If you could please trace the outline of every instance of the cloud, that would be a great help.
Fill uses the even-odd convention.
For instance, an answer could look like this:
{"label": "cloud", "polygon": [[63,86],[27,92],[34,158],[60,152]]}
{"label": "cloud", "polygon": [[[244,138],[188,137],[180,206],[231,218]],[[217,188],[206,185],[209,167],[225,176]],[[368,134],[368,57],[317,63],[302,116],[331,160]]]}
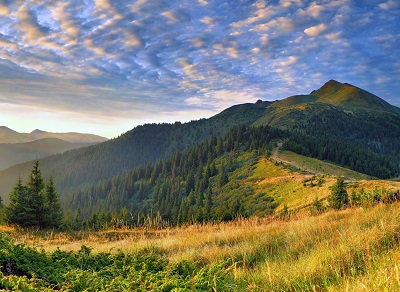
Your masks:
{"label": "cloud", "polygon": [[300,9],[299,11],[301,15],[306,16],[310,16],[316,18],[318,18],[323,10],[325,9],[323,5],[317,4],[317,2],[313,2],[304,10],[305,9]]}
{"label": "cloud", "polygon": [[171,10],[167,11],[166,11],[160,14],[164,16],[170,21],[167,23],[174,24],[179,22],[179,20],[175,15],[175,11]]}
{"label": "cloud", "polygon": [[206,0],[197,0],[198,4],[201,6],[205,6],[209,4]]}
{"label": "cloud", "polygon": [[279,3],[281,6],[286,8],[291,6],[295,4],[301,6],[303,4],[301,0],[280,0]]}
{"label": "cloud", "polygon": [[313,37],[317,36],[327,29],[327,26],[324,24],[318,24],[320,25],[310,27],[305,29],[304,32],[306,34],[311,37]]}
{"label": "cloud", "polygon": [[10,8],[6,5],[0,2],[0,15],[3,16],[9,16],[11,12]]}
{"label": "cloud", "polygon": [[216,112],[224,110],[232,105],[244,103],[253,103],[257,101],[258,97],[254,95],[251,91],[243,91],[221,90],[217,90],[219,91],[214,91],[206,93],[203,97],[190,97],[185,100],[185,104],[192,106],[211,106]]}
{"label": "cloud", "polygon": [[385,10],[396,9],[400,8],[400,3],[398,1],[394,0],[388,0],[388,1],[381,3],[378,5],[381,9]]}
{"label": "cloud", "polygon": [[296,63],[298,59],[299,58],[295,56],[291,56],[287,58],[287,60],[280,62],[280,64],[279,65],[283,67],[290,66]]}

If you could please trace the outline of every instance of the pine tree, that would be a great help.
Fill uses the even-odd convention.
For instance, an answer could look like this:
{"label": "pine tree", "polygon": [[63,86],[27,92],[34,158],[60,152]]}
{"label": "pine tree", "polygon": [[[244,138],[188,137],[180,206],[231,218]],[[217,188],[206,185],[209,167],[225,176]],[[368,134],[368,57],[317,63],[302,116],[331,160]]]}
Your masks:
{"label": "pine tree", "polygon": [[47,227],[46,216],[47,218],[47,212],[43,192],[45,186],[39,166],[39,161],[36,160],[30,174],[29,179],[27,183],[28,197],[28,204],[31,209],[31,213],[32,217],[31,221],[29,224],[30,226],[43,227]]}
{"label": "pine tree", "polygon": [[26,187],[22,185],[22,181],[20,176],[10,195],[10,202],[8,207],[6,207],[6,221],[10,224],[15,224],[22,227],[26,227],[30,226],[30,223],[32,219],[32,211],[29,204],[28,197],[28,191]]}
{"label": "pine tree", "polygon": [[45,195],[47,211],[46,222],[47,227],[55,228],[59,228],[61,224],[63,216],[62,208],[60,202],[59,195],[56,190],[52,176],[51,176],[45,190]]}
{"label": "pine tree", "polygon": [[337,182],[332,186],[331,190],[331,194],[328,199],[329,203],[331,207],[338,210],[339,209],[347,207],[349,204],[349,199],[348,194],[346,189],[346,185],[343,177],[338,177]]}

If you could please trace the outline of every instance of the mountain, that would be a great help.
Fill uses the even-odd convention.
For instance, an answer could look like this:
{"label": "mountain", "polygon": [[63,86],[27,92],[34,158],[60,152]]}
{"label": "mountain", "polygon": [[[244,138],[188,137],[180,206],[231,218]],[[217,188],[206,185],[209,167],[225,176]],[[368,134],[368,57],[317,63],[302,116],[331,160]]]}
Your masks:
{"label": "mountain", "polygon": [[0,126],[0,144],[9,143],[9,144],[31,142],[37,140],[48,138],[55,138],[63,140],[72,143],[99,143],[105,141],[109,139],[96,135],[90,134],[85,134],[72,132],[68,133],[53,133],[40,130],[36,129],[30,133],[20,133],[8,128],[4,126]]}
{"label": "mountain", "polygon": [[315,91],[311,92],[311,96],[315,96],[318,97],[318,101],[321,102],[327,103],[345,108],[372,110],[375,111],[384,111],[393,112],[399,114],[400,112],[399,108],[393,106],[377,96],[369,92],[357,87],[347,83],[341,83],[334,80],[330,80],[319,89]]}
{"label": "mountain", "polygon": [[[85,188],[105,179],[120,175],[135,167],[148,164],[169,156],[177,151],[191,148],[215,135],[222,135],[238,124],[251,125],[254,121],[263,116],[266,103],[236,105],[210,118],[184,123],[177,122],[173,124],[148,124],[139,126],[116,138],[96,145],[66,152],[49,157],[40,160],[40,166],[45,177],[52,175],[59,191],[64,194]],[[0,192],[7,203],[9,193],[20,175],[22,179],[27,177],[32,166],[32,162],[28,162],[0,171]]]}
{"label": "mountain", "polygon": [[[128,173],[135,173],[138,178],[149,177],[154,172],[153,183],[161,173],[159,168],[172,171],[170,160],[174,155],[180,157],[182,151],[189,151],[191,156],[181,160],[180,164],[208,163],[214,160],[216,165],[221,165],[222,157],[214,156],[216,151],[208,148],[212,144],[218,149],[224,148],[222,155],[233,155],[239,150],[246,152],[256,151],[254,155],[268,155],[275,140],[283,141],[283,148],[302,155],[332,162],[371,176],[385,178],[399,176],[400,148],[400,116],[398,108],[389,105],[371,93],[347,84],[334,81],[330,81],[319,89],[307,95],[293,96],[283,100],[272,102],[257,101],[254,105],[250,103],[233,106],[210,118],[187,123],[163,124],[150,124],[139,126],[115,139],[96,145],[45,158],[40,161],[41,168],[45,177],[53,175],[57,187],[65,201],[76,207],[88,206],[88,211],[96,204],[88,202],[87,191],[96,186],[109,192],[101,192],[103,207],[109,204],[116,204],[115,197],[107,194],[111,193],[129,197],[130,192],[137,192],[141,194],[134,203],[149,204],[152,199],[145,196],[154,192],[154,184],[148,190],[145,183],[137,185],[135,190],[128,187],[135,183]],[[29,162],[0,171],[0,192],[5,200],[20,174],[22,178],[27,177],[33,162]],[[190,170],[185,166],[185,172],[182,176],[182,185],[169,185],[173,190],[180,189],[187,184],[187,178],[198,176],[206,169],[204,164]],[[261,129],[250,139],[247,135],[251,129]],[[126,178],[120,185],[112,187],[115,180]],[[247,127],[236,130],[231,128],[242,124]],[[194,180],[193,188],[200,182]],[[125,202],[123,198],[119,198],[117,202]],[[147,203],[140,200],[147,197]],[[279,132],[269,132],[271,128]],[[167,178],[173,182],[174,176]],[[217,141],[221,146],[214,145]],[[240,164],[239,162],[225,162]]]}
{"label": "mountain", "polygon": [[319,89],[312,92],[308,95],[296,95],[273,103],[267,107],[265,115],[255,122],[254,126],[266,125],[303,133],[316,137],[326,137],[342,139],[358,144],[366,146],[377,153],[399,155],[398,149],[400,133],[400,109],[390,104],[373,94],[349,84],[330,80]]}
{"label": "mountain", "polygon": [[66,133],[53,133],[40,130],[37,129],[28,134],[25,134],[33,140],[37,140],[47,138],[55,138],[63,140],[68,142],[75,143],[98,143],[103,142],[108,140],[108,139],[97,135],[72,132]]}
{"label": "mountain", "polygon": [[4,126],[0,126],[0,143],[20,143],[29,142],[33,140],[28,135],[19,133],[15,131]]}
{"label": "mountain", "polygon": [[51,155],[64,152],[68,150],[80,148],[88,146],[95,144],[96,143],[71,143],[60,139],[54,138],[45,138],[30,142],[9,144],[10,143],[0,144],[0,169],[4,169],[11,166],[28,161],[42,158]]}

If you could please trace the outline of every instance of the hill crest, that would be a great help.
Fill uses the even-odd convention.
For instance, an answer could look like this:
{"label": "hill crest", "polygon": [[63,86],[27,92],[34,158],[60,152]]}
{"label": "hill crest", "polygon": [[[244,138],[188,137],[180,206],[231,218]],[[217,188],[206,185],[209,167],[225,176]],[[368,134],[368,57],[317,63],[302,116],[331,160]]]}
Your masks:
{"label": "hill crest", "polygon": [[392,105],[375,95],[367,91],[348,83],[341,83],[335,80],[330,80],[324,84],[321,88],[314,90],[309,94],[291,96],[281,100],[278,100],[272,103],[271,108],[279,108],[284,109],[295,108],[300,109],[305,106],[309,105],[322,104],[334,106],[345,110],[380,111],[400,114],[400,109]]}
{"label": "hill crest", "polygon": [[58,139],[63,140],[70,143],[98,143],[103,142],[108,140],[107,138],[92,134],[80,133],[75,132],[61,133],[56,133],[48,132],[41,130],[37,129],[29,133],[20,133],[5,126],[0,126],[0,144],[11,144],[32,142],[37,140],[49,138],[54,138]]}
{"label": "hill crest", "polygon": [[347,108],[375,110],[380,110],[394,112],[400,113],[399,109],[391,105],[382,99],[375,95],[365,90],[355,86],[348,83],[341,83],[335,80],[331,80],[327,82],[320,88],[311,92],[310,95],[318,98],[316,101],[324,103],[328,103],[333,105]]}

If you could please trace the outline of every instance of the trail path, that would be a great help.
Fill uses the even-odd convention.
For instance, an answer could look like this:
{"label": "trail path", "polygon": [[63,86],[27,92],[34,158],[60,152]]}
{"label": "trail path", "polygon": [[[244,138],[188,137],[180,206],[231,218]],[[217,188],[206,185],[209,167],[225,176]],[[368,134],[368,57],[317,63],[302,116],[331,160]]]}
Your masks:
{"label": "trail path", "polygon": [[282,142],[278,142],[277,144],[277,148],[274,150],[273,155],[273,159],[276,161],[278,161],[278,156],[277,158],[278,152],[281,148],[282,148],[283,144]]}
{"label": "trail path", "polygon": [[305,167],[289,161],[287,161],[278,157],[279,152],[282,148],[283,144],[283,142],[277,142],[277,146],[272,155],[272,157],[274,161],[283,163],[287,165],[291,165],[301,170],[308,172],[308,174],[304,174],[300,175],[303,177],[307,177],[311,175],[309,174],[315,175],[313,174],[318,174],[317,172],[312,170]]}

